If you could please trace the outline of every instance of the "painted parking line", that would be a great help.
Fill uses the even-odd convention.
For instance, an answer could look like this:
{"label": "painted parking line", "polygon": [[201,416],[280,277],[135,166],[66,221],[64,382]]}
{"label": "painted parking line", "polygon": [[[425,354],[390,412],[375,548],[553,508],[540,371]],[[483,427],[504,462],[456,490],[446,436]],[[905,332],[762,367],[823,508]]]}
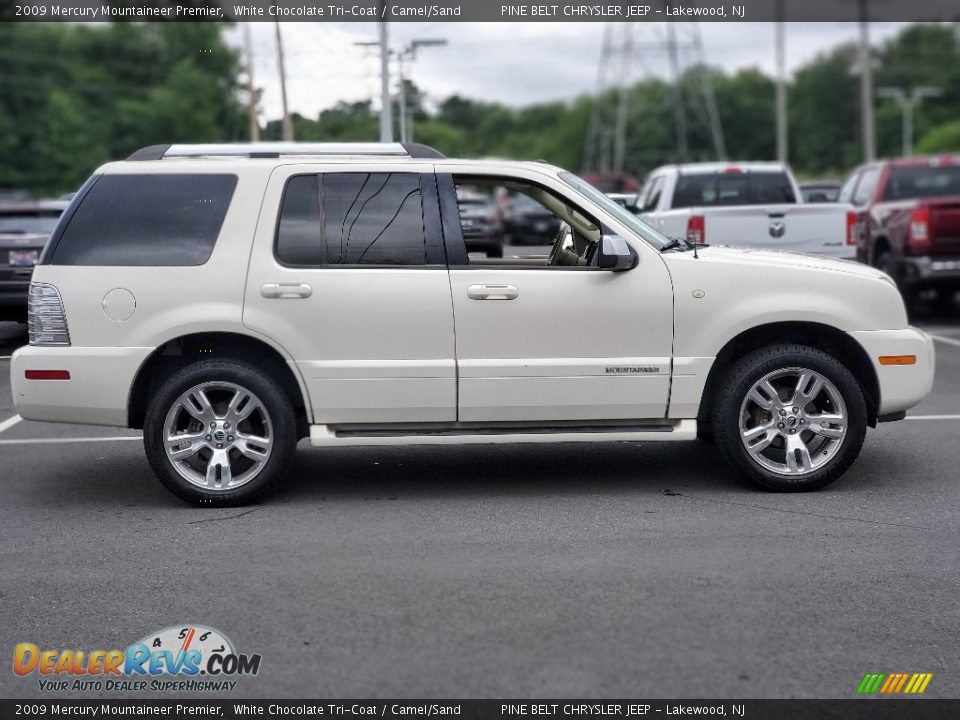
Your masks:
{"label": "painted parking line", "polygon": [[142,436],[116,436],[112,437],[65,438],[42,438],[14,439],[0,440],[0,445],[36,444],[75,443],[109,442],[120,441],[142,441]]}
{"label": "painted parking line", "polygon": [[21,422],[22,418],[18,415],[15,415],[0,423],[0,433],[1,433]]}
{"label": "painted parking line", "polygon": [[953,346],[960,347],[960,339],[949,338],[938,335],[931,334],[930,337],[936,341]]}
{"label": "painted parking line", "polygon": [[921,415],[907,416],[905,420],[960,420],[960,414],[937,414],[933,415]]}

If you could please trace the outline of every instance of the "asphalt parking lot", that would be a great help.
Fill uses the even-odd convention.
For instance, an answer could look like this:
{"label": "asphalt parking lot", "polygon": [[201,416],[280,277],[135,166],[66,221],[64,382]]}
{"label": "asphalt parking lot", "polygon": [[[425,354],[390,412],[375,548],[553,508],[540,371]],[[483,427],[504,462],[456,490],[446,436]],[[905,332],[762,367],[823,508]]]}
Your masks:
{"label": "asphalt parking lot", "polygon": [[[0,696],[42,696],[35,676],[20,679],[9,670],[13,645],[30,641],[44,648],[108,649],[125,647],[157,628],[197,622],[221,629],[243,652],[263,654],[260,675],[242,680],[231,697],[851,697],[866,672],[933,672],[929,697],[960,697],[960,486],[956,456],[960,435],[960,314],[918,318],[937,338],[938,374],[934,393],[905,420],[869,432],[861,458],[840,482],[816,494],[778,495],[755,492],[741,484],[710,446],[681,444],[313,450],[303,447],[285,484],[260,505],[241,509],[197,510],[181,503],[154,480],[134,431],[15,421],[6,359],[0,360],[0,656]],[[0,357],[27,341],[22,326],[0,323]]]}

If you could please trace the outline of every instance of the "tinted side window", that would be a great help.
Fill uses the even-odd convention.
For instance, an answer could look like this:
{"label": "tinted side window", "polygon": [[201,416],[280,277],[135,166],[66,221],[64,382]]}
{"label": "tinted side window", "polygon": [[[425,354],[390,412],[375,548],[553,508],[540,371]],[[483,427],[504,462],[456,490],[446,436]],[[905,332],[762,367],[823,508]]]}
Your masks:
{"label": "tinted side window", "polygon": [[648,194],[644,200],[639,212],[649,212],[655,210],[659,204],[664,182],[664,176],[659,176],[652,179]]}
{"label": "tinted side window", "polygon": [[224,174],[134,174],[102,176],[90,190],[64,230],[51,259],[51,264],[117,266],[178,266],[201,265],[209,259],[230,203],[237,181],[236,176]]}
{"label": "tinted side window", "polygon": [[879,175],[879,168],[873,167],[867,169],[862,173],[860,182],[857,187],[853,200],[853,205],[865,205],[873,198],[876,188]]}
{"label": "tinted side window", "polygon": [[326,264],[337,264],[426,265],[426,247],[419,174],[412,173],[329,173],[322,176],[322,221]]}
{"label": "tinted side window", "polygon": [[841,203],[848,203],[852,202],[855,187],[860,176],[860,173],[855,172],[846,180],[841,189],[838,196],[837,201]]}
{"label": "tinted side window", "polygon": [[290,178],[285,187],[277,230],[276,253],[278,259],[286,265],[320,265],[322,260],[320,221],[320,192],[319,175],[300,175]]}

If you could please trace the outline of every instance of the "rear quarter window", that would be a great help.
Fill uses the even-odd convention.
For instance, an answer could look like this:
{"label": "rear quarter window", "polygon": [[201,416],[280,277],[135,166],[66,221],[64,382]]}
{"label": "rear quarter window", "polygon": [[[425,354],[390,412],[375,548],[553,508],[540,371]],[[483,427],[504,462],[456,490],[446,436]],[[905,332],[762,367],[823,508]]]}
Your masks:
{"label": "rear quarter window", "polygon": [[50,264],[100,266],[194,266],[204,264],[210,257],[237,184],[237,176],[229,174],[128,174],[101,176],[85,196],[61,235],[50,260]]}

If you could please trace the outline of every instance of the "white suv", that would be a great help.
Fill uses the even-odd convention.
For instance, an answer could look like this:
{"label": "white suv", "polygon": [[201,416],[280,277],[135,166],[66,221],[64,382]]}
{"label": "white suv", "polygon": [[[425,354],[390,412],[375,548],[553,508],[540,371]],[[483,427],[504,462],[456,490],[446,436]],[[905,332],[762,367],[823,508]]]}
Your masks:
{"label": "white suv", "polygon": [[[357,445],[713,440],[744,477],[769,490],[819,489],[842,474],[856,458],[868,425],[899,418],[931,390],[935,355],[929,337],[908,325],[903,303],[889,276],[866,266],[787,253],[694,246],[667,238],[581,180],[555,167],[535,162],[450,160],[420,145],[281,144],[153,146],[97,170],[71,203],[37,265],[30,290],[30,344],[14,354],[10,372],[17,411],[26,419],[143,428],[146,455],[160,480],[181,498],[204,504],[236,504],[259,496],[283,473],[301,437],[321,447]],[[561,220],[555,242],[538,256],[471,257],[466,250],[456,201],[460,185],[488,192],[493,185],[529,195]]]}

